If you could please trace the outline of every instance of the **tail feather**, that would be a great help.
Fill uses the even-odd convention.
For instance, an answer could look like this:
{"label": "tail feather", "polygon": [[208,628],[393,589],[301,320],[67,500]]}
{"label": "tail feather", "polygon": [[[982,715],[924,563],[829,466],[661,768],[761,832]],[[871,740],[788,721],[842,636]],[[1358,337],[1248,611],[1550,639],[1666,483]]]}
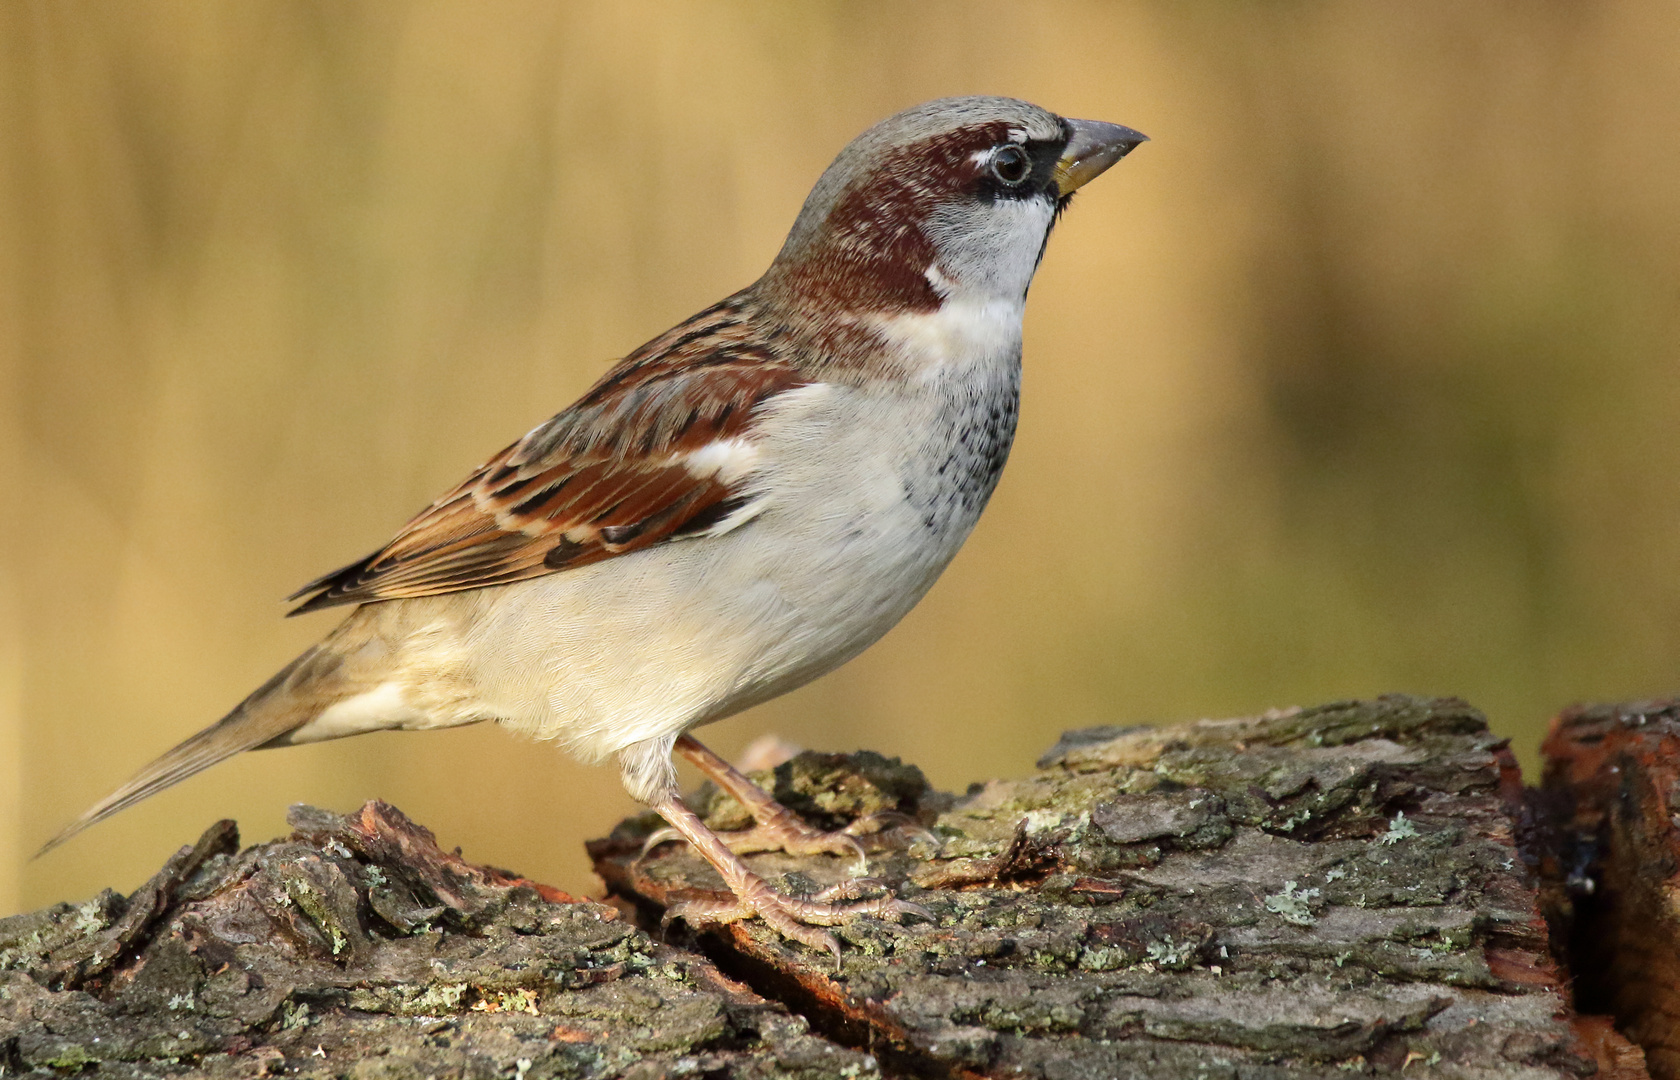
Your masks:
{"label": "tail feather", "polygon": [[35,857],[40,857],[85,829],[237,753],[275,742],[309,721],[345,693],[340,676],[343,654],[332,646],[334,635],[293,660],[217,723],[197,733],[153,761],[120,788],[95,804],[41,847]]}

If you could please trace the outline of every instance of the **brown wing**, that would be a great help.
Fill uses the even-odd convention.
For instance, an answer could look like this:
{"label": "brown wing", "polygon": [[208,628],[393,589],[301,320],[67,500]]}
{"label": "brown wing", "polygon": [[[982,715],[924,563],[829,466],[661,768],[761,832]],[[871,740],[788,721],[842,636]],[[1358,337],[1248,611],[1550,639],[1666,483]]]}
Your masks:
{"label": "brown wing", "polygon": [[304,586],[291,599],[307,598],[290,615],[341,604],[436,594],[516,581],[598,561],[714,526],[743,504],[741,478],[719,464],[727,455],[696,452],[743,435],[761,401],[802,384],[791,366],[773,356],[733,299],[694,317],[626,358],[576,403],[513,444],[409,522],[382,550]]}

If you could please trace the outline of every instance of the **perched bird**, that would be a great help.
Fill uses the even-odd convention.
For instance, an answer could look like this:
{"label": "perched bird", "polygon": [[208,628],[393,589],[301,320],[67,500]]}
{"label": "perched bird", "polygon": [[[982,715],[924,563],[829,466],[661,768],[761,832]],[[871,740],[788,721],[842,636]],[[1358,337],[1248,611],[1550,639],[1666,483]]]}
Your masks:
{"label": "perched bird", "polygon": [[[687,733],[800,686],[846,662],[882,636],[922,597],[970,533],[997,482],[1015,434],[1025,297],[1053,226],[1074,192],[1146,139],[1126,126],[1064,118],[1018,99],[963,96],[924,103],[877,124],[847,146],[814,186],[776,259],[758,281],[631,352],[574,404],[521,438],[415,517],[383,548],[298,590],[296,613],[354,604],[348,618],[212,726],[173,748],[66,828],[44,848],[239,751],[320,741],[382,729],[432,729],[489,721],[560,744],[586,762],[616,757],[628,792],[655,810],[718,871],[733,896],[681,906],[674,914],[696,923],[755,917],[813,948],[838,949],[820,927],[857,915],[920,912],[890,897],[845,904],[777,894],[742,861],[736,850],[857,853],[853,840],[812,830]],[[674,749],[743,802],[759,825],[745,834],[716,835],[682,802],[675,784]]]}

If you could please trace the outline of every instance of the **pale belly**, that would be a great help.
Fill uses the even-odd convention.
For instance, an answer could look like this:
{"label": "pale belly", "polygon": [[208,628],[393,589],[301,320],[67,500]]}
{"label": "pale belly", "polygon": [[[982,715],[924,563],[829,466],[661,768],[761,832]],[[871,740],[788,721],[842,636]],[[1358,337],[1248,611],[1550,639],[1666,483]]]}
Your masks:
{"label": "pale belly", "polygon": [[784,693],[844,663],[883,635],[922,597],[968,536],[995,484],[1013,435],[1018,368],[1010,364],[982,386],[964,386],[957,401],[938,386],[920,397],[883,403],[853,389],[813,388],[765,424],[764,511],[728,535],[677,542],[486,593],[460,658],[481,714],[538,737],[556,739],[585,760],[598,760],[635,743],[667,737]]}

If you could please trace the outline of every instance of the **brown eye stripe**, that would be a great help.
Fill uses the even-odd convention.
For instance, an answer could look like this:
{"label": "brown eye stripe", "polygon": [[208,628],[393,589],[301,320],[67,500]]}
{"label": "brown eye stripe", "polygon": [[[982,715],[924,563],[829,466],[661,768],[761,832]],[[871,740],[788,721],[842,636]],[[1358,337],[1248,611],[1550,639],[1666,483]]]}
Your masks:
{"label": "brown eye stripe", "polygon": [[841,310],[926,312],[938,309],[942,300],[925,275],[937,257],[933,244],[921,227],[941,201],[972,197],[980,177],[989,175],[986,152],[1009,140],[1013,126],[1005,121],[962,126],[900,147],[890,153],[854,187],[844,192],[836,201],[809,250],[801,251],[785,270],[785,286],[803,297]]}

